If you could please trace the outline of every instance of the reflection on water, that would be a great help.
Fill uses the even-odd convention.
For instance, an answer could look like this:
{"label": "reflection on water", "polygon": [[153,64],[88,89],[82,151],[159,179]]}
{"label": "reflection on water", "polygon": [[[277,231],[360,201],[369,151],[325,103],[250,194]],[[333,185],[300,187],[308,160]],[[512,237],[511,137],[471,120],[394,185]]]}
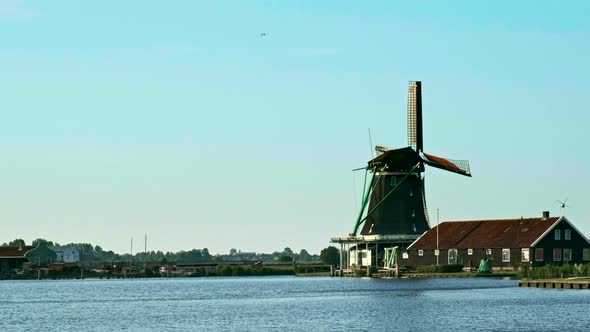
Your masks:
{"label": "reflection on water", "polygon": [[237,277],[221,278],[42,281],[0,281],[0,331],[20,329],[41,330],[151,330],[174,329],[203,330],[299,330],[452,331],[590,331],[590,319],[587,314],[590,302],[590,290],[559,290],[518,288],[516,281],[484,278],[394,279],[302,278],[292,277]]}

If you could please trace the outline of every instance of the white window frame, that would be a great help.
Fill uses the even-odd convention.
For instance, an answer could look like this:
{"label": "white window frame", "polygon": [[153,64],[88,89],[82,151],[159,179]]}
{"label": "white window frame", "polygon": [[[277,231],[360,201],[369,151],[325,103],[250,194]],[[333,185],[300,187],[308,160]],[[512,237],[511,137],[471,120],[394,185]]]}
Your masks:
{"label": "white window frame", "polygon": [[[554,262],[558,262],[562,261],[563,253],[563,249],[561,248],[553,248],[552,253],[552,258]],[[558,251],[559,249],[559,257],[557,260],[555,254],[557,249]]]}
{"label": "white window frame", "polygon": [[561,230],[559,229],[555,229],[554,232],[554,240],[561,240]]}
{"label": "white window frame", "polygon": [[[449,265],[454,264],[458,264],[459,260],[458,250],[456,249],[449,249],[448,252],[448,263]],[[454,258],[455,258],[453,262],[451,260],[451,253],[454,253]]]}
{"label": "white window frame", "polygon": [[564,232],[564,240],[571,240],[571,230],[569,229],[565,229]]}
{"label": "white window frame", "polygon": [[440,254],[440,252],[437,248],[434,252],[435,256],[439,256]]}
{"label": "white window frame", "polygon": [[409,258],[409,254],[407,252],[403,252],[405,253],[402,253],[402,259],[408,259]]}
{"label": "white window frame", "polygon": [[486,255],[487,255],[491,256],[492,254],[492,249],[486,249]]}
{"label": "white window frame", "polygon": [[424,253],[423,250],[418,250],[418,256],[423,256]]}
{"label": "white window frame", "polygon": [[503,248],[502,251],[502,262],[510,262],[510,249],[508,248]]}
{"label": "white window frame", "polygon": [[530,249],[528,248],[522,248],[521,251],[521,262],[530,262]]}
{"label": "white window frame", "polygon": [[467,249],[467,254],[471,256],[472,254],[473,256],[473,249]]}
{"label": "white window frame", "polygon": [[570,262],[572,259],[572,248],[564,248],[562,249],[563,253],[563,261],[566,262]]}
{"label": "white window frame", "polygon": [[[534,256],[535,262],[543,262],[544,260],[544,248],[535,248]],[[540,250],[542,254],[541,257],[541,259],[538,259],[537,256],[537,251],[539,251]]]}

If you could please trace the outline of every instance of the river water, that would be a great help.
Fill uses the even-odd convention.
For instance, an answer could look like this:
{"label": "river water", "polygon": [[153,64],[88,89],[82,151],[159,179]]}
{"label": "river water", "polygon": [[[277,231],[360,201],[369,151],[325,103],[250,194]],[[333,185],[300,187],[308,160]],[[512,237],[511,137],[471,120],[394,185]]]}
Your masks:
{"label": "river water", "polygon": [[0,281],[0,331],[34,330],[61,331],[113,331],[117,330],[140,331],[148,330],[233,331],[352,331],[590,331],[590,290],[570,290],[517,288],[517,281],[481,278],[399,279],[364,279],[309,277],[213,277],[209,278],[141,279],[116,280]]}

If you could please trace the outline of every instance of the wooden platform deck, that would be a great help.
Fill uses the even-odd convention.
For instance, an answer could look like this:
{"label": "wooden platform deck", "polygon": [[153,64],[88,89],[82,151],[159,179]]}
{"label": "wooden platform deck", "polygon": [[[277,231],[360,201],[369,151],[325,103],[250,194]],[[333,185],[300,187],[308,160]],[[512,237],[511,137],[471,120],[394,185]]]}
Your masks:
{"label": "wooden platform deck", "polygon": [[547,288],[570,289],[590,289],[590,279],[547,279],[543,280],[519,280],[519,287]]}

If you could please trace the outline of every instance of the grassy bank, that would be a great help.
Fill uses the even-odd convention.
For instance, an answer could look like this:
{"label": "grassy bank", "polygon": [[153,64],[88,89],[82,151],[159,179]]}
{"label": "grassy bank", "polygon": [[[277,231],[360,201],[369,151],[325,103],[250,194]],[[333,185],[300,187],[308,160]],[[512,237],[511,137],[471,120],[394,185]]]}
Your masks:
{"label": "grassy bank", "polygon": [[559,266],[548,265],[540,267],[531,267],[525,266],[521,267],[520,272],[518,276],[524,279],[554,279],[559,278],[582,277],[590,277],[590,264],[576,264],[572,265],[568,264],[563,264],[565,265]]}

